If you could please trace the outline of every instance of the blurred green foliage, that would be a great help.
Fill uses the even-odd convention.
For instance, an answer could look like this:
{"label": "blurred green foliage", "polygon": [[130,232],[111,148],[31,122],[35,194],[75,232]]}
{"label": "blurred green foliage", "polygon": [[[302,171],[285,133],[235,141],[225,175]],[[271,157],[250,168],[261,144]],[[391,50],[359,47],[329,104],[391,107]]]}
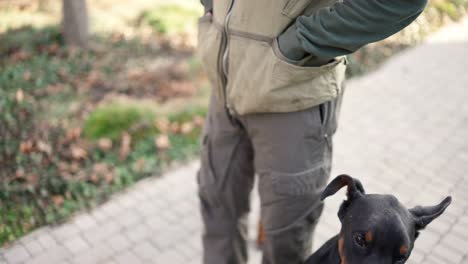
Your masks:
{"label": "blurred green foliage", "polygon": [[466,0],[458,0],[442,1],[438,0],[440,1],[435,1],[429,4],[433,7],[441,14],[445,14],[449,16],[450,18],[454,20],[458,20],[462,17],[464,13],[460,11],[463,10],[461,9],[468,7],[468,1]]}
{"label": "blurred green foliage", "polygon": [[[138,108],[134,106],[120,104],[111,104],[95,109],[89,116],[85,122],[84,127],[84,133],[86,137],[93,139],[97,139],[105,137],[115,140],[119,139],[125,131],[133,130],[134,134],[138,133],[139,138],[155,132],[155,128],[151,124],[155,117],[151,110]],[[147,124],[144,128],[135,128],[140,124]]]}
{"label": "blurred green foliage", "polygon": [[13,29],[6,32],[2,35],[2,40],[0,43],[0,55],[4,56],[14,50],[22,50],[26,52],[32,52],[36,50],[42,46],[48,46],[53,43],[61,45],[63,44],[63,39],[59,28],[54,26],[50,26],[39,29],[35,28],[31,26],[26,26],[17,29]]}
{"label": "blurred green foliage", "polygon": [[201,14],[201,8],[197,8],[190,5],[185,6],[180,4],[168,4],[164,5],[161,5],[149,10],[143,12],[139,21],[140,24],[146,24],[150,26],[154,31],[159,33],[171,35],[184,33],[195,32],[196,30],[196,22],[198,18]]}
{"label": "blurred green foliage", "polygon": [[[133,104],[115,103],[105,103],[95,107],[104,94],[119,90],[124,84],[111,82],[117,74],[125,70],[121,63],[132,59],[158,55],[160,51],[155,51],[137,39],[126,40],[118,36],[96,36],[93,41],[107,49],[105,54],[100,49],[84,51],[64,47],[58,26],[39,29],[26,27],[1,33],[0,51],[0,124],[0,218],[0,245],[16,239],[42,225],[59,223],[80,209],[92,208],[106,200],[111,194],[124,188],[145,177],[157,175],[174,161],[182,161],[195,156],[199,148],[200,125],[192,125],[188,131],[182,132],[180,126],[202,119],[206,112],[206,108],[187,105],[174,112],[160,113],[151,109]],[[166,119],[178,131],[168,131],[169,148],[159,149],[154,141],[162,133],[153,123],[159,119]],[[122,136],[125,132],[131,139],[127,150],[123,150]],[[197,79],[196,71],[190,66],[187,75]],[[112,143],[104,148],[99,143],[104,138]],[[149,84],[159,90],[155,83]],[[119,89],[111,88],[116,84]],[[122,88],[123,93],[130,92]],[[109,80],[108,84],[101,80]]]}

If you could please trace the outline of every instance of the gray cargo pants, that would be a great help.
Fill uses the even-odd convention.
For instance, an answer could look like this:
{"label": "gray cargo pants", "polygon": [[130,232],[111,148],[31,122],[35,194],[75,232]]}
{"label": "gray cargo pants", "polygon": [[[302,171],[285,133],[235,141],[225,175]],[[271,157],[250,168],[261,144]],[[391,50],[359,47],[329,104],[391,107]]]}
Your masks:
{"label": "gray cargo pants", "polygon": [[259,178],[259,191],[261,203],[261,216],[266,234],[266,241],[263,248],[263,264],[300,264],[310,255],[312,239],[312,234],[323,207],[319,199],[320,193],[329,178],[331,163],[332,145],[331,136],[336,128],[336,118],[341,98],[299,112],[255,114],[238,117],[235,125],[230,122],[222,104],[212,96],[203,136],[202,162],[198,177],[201,211],[205,228],[203,236],[203,264],[243,264],[247,262],[247,217],[250,207],[250,194],[253,187],[255,173]]}

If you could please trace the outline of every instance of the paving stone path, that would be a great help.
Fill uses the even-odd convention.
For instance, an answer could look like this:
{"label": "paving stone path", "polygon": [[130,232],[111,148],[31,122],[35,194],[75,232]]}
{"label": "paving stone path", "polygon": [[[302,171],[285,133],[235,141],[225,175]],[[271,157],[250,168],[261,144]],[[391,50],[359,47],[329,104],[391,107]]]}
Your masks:
{"label": "paving stone path", "polygon": [[[450,193],[455,199],[444,215],[431,224],[421,235],[417,242],[410,263],[438,264],[449,263],[468,263],[468,19],[461,23],[449,26],[432,36],[426,43],[405,52],[392,59],[377,71],[361,78],[349,81],[343,106],[340,127],[335,139],[335,157],[334,174],[346,173],[360,178],[369,193],[393,193],[407,206],[434,204]],[[184,167],[169,172],[162,178],[152,178],[141,181],[128,190],[115,196],[108,202],[91,212],[78,215],[63,226],[42,228],[23,238],[7,248],[0,249],[0,263],[84,263],[143,263],[172,264],[201,263],[201,251],[200,236],[202,229],[196,195],[195,173],[199,165],[196,161]],[[340,231],[336,214],[345,193],[341,192],[328,200],[315,237],[315,246],[321,245],[325,240]],[[256,192],[250,220],[251,232],[251,263],[260,263],[261,254],[254,248],[255,229],[259,211]]]}

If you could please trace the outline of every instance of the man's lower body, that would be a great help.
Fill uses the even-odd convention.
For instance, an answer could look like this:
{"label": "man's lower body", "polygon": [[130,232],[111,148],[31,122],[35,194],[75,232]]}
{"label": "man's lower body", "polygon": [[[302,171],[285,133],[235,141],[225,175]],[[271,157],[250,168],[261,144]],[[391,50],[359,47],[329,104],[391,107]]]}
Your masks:
{"label": "man's lower body", "polygon": [[258,184],[261,206],[261,218],[266,232],[266,240],[263,246],[263,264],[300,264],[311,254],[312,234],[323,208],[319,196],[329,177],[331,165],[332,147],[332,136],[336,128],[336,118],[341,98],[299,112],[254,114],[237,117],[234,123],[230,121],[222,104],[212,96],[203,136],[202,163],[198,176],[201,211],[205,228],[203,236],[203,264],[243,264],[247,262],[247,217],[250,207],[250,195],[253,188],[254,175],[259,175]]}

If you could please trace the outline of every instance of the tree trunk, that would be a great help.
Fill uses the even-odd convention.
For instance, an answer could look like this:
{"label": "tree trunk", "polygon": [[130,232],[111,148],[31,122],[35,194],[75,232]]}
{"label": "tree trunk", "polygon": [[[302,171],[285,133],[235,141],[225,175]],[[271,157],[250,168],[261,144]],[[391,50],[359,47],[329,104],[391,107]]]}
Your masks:
{"label": "tree trunk", "polygon": [[87,13],[86,0],[63,0],[63,29],[65,41],[69,45],[85,48],[88,46],[88,20]]}

